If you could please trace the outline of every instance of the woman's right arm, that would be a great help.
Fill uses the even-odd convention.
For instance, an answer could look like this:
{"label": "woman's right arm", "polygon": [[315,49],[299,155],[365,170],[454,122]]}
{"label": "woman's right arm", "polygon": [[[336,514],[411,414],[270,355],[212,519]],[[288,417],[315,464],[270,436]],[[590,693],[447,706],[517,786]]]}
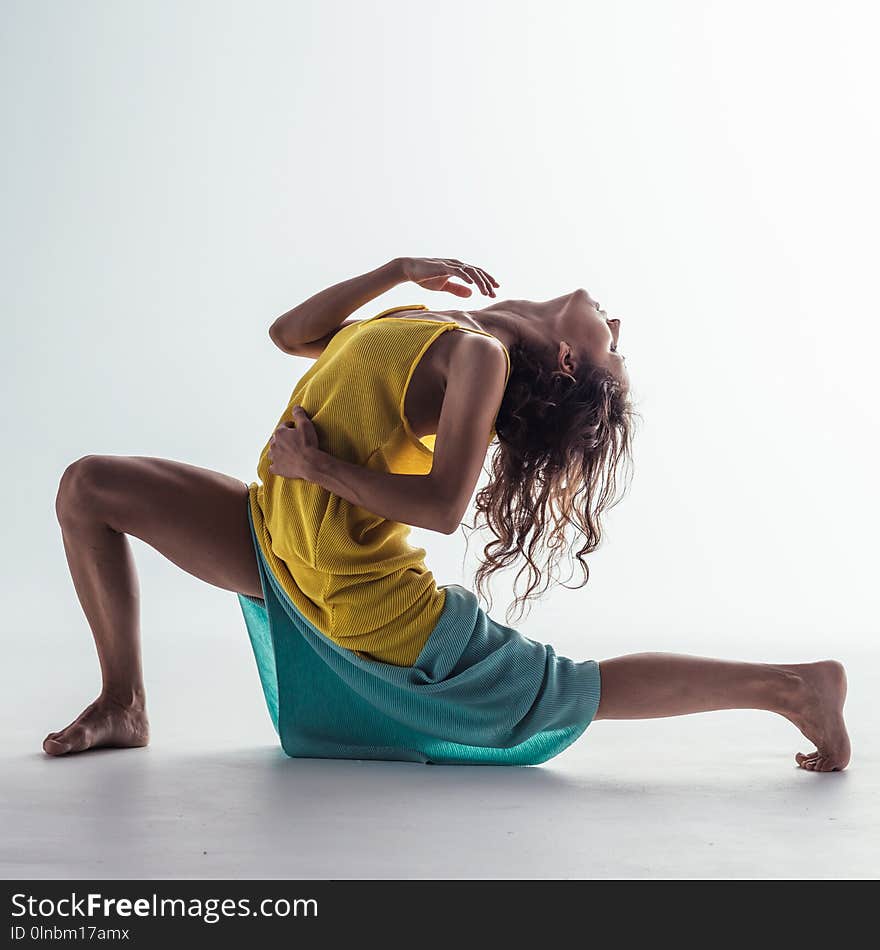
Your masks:
{"label": "woman's right arm", "polygon": [[349,315],[370,301],[407,280],[403,258],[396,258],[371,271],[341,282],[314,295],[276,319],[269,329],[269,336],[278,347],[286,352],[295,353],[298,347],[334,333]]}

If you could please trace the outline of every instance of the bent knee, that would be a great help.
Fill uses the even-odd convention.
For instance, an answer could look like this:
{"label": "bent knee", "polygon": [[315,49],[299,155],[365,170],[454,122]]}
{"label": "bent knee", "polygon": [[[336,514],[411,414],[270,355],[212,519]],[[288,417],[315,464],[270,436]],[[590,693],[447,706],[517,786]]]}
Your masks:
{"label": "bent knee", "polygon": [[92,515],[100,508],[107,492],[116,480],[120,461],[113,456],[101,455],[86,455],[67,466],[61,478],[56,498],[56,515],[61,523],[72,520],[85,514]]}

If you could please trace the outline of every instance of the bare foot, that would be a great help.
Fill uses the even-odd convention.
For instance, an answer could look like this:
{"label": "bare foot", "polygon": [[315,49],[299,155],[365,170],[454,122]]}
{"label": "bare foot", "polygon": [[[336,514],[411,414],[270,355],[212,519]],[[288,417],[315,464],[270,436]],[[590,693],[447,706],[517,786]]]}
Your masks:
{"label": "bare foot", "polygon": [[784,667],[799,674],[803,685],[798,702],[792,713],[787,716],[816,747],[816,751],[808,754],[797,753],[795,759],[800,768],[816,772],[843,771],[850,761],[851,747],[843,715],[843,710],[847,689],[847,680],[843,664],[829,660],[807,664],[798,664]]}
{"label": "bare foot", "polygon": [[49,734],[43,742],[43,749],[48,755],[57,756],[86,751],[93,748],[108,747],[118,748],[147,746],[149,739],[149,725],[145,707],[142,703],[124,705],[100,696],[91,704],[69,725],[60,731]]}

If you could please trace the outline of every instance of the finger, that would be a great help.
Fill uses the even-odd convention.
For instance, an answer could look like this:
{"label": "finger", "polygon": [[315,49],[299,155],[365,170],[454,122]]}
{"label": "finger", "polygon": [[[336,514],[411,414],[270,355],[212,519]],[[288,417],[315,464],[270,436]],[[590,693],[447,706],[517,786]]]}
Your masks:
{"label": "finger", "polygon": [[463,262],[456,259],[443,259],[442,263],[446,266],[449,271],[457,273],[470,283],[475,283],[470,274],[471,267]]}
{"label": "finger", "polygon": [[461,268],[468,274],[472,276],[483,294],[487,296],[494,296],[489,279],[483,270],[473,265],[465,264],[460,264]]}
{"label": "finger", "polygon": [[489,296],[495,297],[493,283],[488,274],[480,268],[474,267],[474,272],[478,274],[485,287],[485,293]]}
{"label": "finger", "polygon": [[475,278],[475,281],[483,294],[489,296],[492,294],[488,281],[479,269],[471,265],[466,265],[465,270]]}
{"label": "finger", "polygon": [[457,259],[448,259],[449,262],[460,266],[473,266],[479,273],[483,275],[487,282],[497,287],[500,286],[499,282],[483,268],[472,265],[466,265],[461,261]]}
{"label": "finger", "polygon": [[480,271],[495,287],[499,287],[500,285],[495,278],[491,275],[483,268],[479,268]]}
{"label": "finger", "polygon": [[448,279],[444,288],[443,289],[460,297],[468,297],[472,295],[471,289]]}

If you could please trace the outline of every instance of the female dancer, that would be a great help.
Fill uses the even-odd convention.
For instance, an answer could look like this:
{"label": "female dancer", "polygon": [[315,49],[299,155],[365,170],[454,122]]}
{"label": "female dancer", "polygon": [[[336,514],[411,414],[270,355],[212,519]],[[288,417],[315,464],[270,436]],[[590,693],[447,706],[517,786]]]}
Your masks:
{"label": "female dancer", "polygon": [[840,663],[761,664],[651,652],[576,664],[490,618],[462,586],[436,584],[420,549],[405,542],[411,525],[452,534],[469,506],[489,445],[497,439],[489,484],[476,495],[476,508],[494,535],[476,576],[478,590],[493,572],[522,558],[530,583],[516,604],[527,603],[568,549],[588,577],[584,556],[599,546],[602,513],[619,499],[617,474],[630,462],[631,412],[625,357],[618,350],[620,327],[583,288],[548,301],[502,300],[477,310],[428,310],[423,304],[393,308],[364,321],[347,316],[403,281],[466,298],[474,287],[492,299],[499,283],[483,269],[451,258],[400,258],[323,291],[276,319],[268,334],[284,352],[316,361],[299,382],[261,456],[254,484],[184,463],[155,458],[87,455],[69,466],[61,478],[56,507],[73,582],[95,639],[103,678],[102,693],[70,725],[44,739],[43,750],[54,757],[105,746],[144,747],[149,731],[141,666],[138,581],[127,534],[140,538],[192,575],[239,596],[272,720],[289,755],[533,764],[559,753],[594,720],[668,717],[721,709],[762,709],[787,717],[817,749],[795,755],[798,766],[815,772],[845,769],[851,747],[842,716],[847,679]]}

